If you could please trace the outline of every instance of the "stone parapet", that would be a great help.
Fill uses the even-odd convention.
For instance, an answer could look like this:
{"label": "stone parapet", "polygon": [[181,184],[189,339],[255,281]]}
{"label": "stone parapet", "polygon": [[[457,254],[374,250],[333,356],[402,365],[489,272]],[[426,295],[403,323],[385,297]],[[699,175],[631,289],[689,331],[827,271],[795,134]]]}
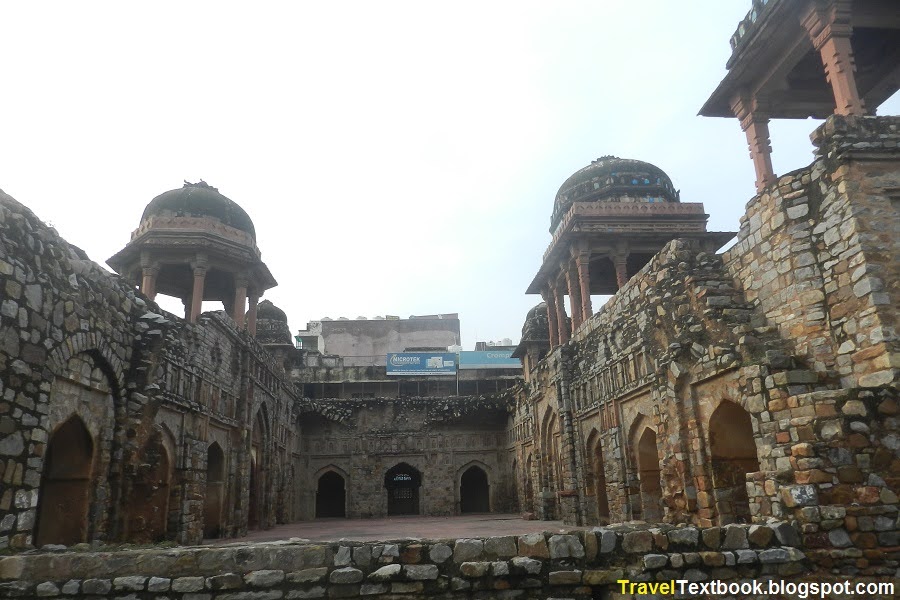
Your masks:
{"label": "stone parapet", "polygon": [[117,598],[129,593],[145,599],[281,599],[355,597],[409,598],[422,597],[463,598],[474,597],[540,599],[551,597],[586,599],[601,589],[617,590],[617,580],[670,582],[679,579],[702,581],[713,579],[736,581],[768,577],[786,580],[809,570],[805,554],[796,548],[798,532],[783,522],[769,525],[736,525],[703,529],[688,527],[628,525],[582,531],[449,540],[409,540],[359,543],[355,542],[313,543],[301,540],[262,544],[109,551],[95,550],[25,554],[0,558],[0,598],[76,596]]}

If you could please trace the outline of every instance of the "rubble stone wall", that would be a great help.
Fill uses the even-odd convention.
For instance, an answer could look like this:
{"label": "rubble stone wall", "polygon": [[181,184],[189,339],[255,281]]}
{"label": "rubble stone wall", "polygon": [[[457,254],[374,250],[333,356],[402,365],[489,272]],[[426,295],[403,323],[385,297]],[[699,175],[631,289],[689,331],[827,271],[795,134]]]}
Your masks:
{"label": "rubble stone wall", "polygon": [[385,474],[399,463],[409,465],[422,475],[418,493],[417,514],[438,516],[459,514],[463,509],[461,476],[471,467],[479,468],[487,477],[489,510],[493,512],[509,512],[517,509],[510,473],[506,464],[507,420],[505,403],[488,397],[414,398],[386,398],[315,401],[320,414],[304,414],[301,421],[303,467],[297,481],[300,518],[314,518],[319,477],[331,470],[343,477],[346,488],[346,515],[350,518],[387,516],[388,512],[388,491],[385,486]]}
{"label": "rubble stone wall", "polygon": [[195,544],[204,537],[208,449],[216,441],[224,454],[224,480],[216,530],[218,535],[237,535],[246,530],[250,521],[250,430],[257,420],[265,419],[254,491],[259,498],[255,526],[264,527],[293,517],[291,466],[296,447],[296,394],[268,353],[222,314],[207,314],[195,325],[164,313],[125,281],[101,268],[9,196],[0,193],[0,450],[0,548],[22,548],[37,543],[127,539],[143,543],[169,539]]}
{"label": "rubble stone wall", "polygon": [[816,161],[808,168],[786,176],[750,202],[736,245],[723,255],[710,255],[688,240],[673,240],[561,346],[555,349],[529,373],[528,383],[518,391],[511,427],[523,509],[544,518],[559,517],[570,523],[622,522],[631,519],[692,523],[702,526],[779,518],[798,522],[805,545],[820,564],[849,572],[887,573],[900,562],[897,494],[900,490],[900,406],[897,319],[898,293],[897,191],[900,187],[900,118],[831,118],[812,136],[818,147]]}
{"label": "rubble stone wall", "polygon": [[534,599],[559,598],[588,599],[601,590],[619,591],[617,580],[626,579],[636,582],[668,582],[682,578],[694,582],[716,579],[735,582],[758,578],[790,579],[810,568],[802,552],[796,548],[797,532],[785,523],[770,525],[739,525],[701,530],[693,527],[620,527],[568,532],[449,540],[412,540],[362,543],[344,542],[323,544],[295,542],[218,547],[53,553],[0,558],[0,597],[135,597],[161,599],[278,599],[367,597],[402,598],[507,598]]}

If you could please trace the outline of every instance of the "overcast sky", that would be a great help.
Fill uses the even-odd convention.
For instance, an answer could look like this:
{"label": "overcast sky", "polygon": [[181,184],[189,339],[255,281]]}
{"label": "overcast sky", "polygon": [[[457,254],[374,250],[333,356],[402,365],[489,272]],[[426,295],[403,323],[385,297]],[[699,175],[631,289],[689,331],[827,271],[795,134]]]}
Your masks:
{"label": "overcast sky", "polygon": [[[541,298],[524,294],[550,241],[549,222],[555,192],[570,174],[605,154],[650,161],[669,173],[684,202],[704,202],[711,230],[735,231],[755,185],[745,138],[736,120],[699,118],[696,113],[724,75],[730,38],[751,0],[509,1],[422,2],[418,1],[219,2],[7,2],[0,5],[0,186],[101,264],[126,244],[145,206],[155,195],[202,178],[242,206],[254,221],[263,258],[280,284],[265,295],[287,312],[294,331],[319,318],[460,312],[463,346],[471,350],[477,340],[518,339],[524,315]],[[812,120],[772,124],[775,170],[782,173],[810,163]],[[898,114],[900,101],[895,95],[878,113]]]}

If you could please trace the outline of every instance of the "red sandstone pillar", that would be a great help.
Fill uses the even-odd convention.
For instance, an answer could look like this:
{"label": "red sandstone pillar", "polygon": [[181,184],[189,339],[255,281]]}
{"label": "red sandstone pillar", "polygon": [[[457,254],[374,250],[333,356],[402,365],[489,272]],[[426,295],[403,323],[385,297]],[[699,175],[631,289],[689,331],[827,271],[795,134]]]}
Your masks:
{"label": "red sandstone pillar", "polygon": [[851,42],[852,26],[850,21],[851,15],[851,2],[838,0],[825,12],[814,7],[806,14],[802,21],[808,31],[814,47],[820,53],[825,71],[827,81],[831,84],[835,101],[835,113],[841,115],[866,115],[864,103],[859,94],[855,79],[855,64]]}
{"label": "red sandstone pillar", "polygon": [[559,345],[559,330],[557,320],[557,314],[556,299],[552,287],[548,285],[546,289],[542,291],[542,296],[547,307],[548,324],[549,332],[549,338],[551,349]]}
{"label": "red sandstone pillar", "polygon": [[254,291],[250,295],[250,302],[247,317],[247,328],[250,335],[255,337],[256,333],[257,315],[257,308],[259,300],[259,294]]}
{"label": "red sandstone pillar", "polygon": [[235,294],[232,317],[236,324],[238,329],[242,328],[244,323],[247,298],[247,285],[246,281],[240,278],[235,278]]}
{"label": "red sandstone pillar", "polygon": [[835,113],[841,115],[866,115],[864,101],[860,98],[855,80],[855,67],[850,36],[829,36],[821,45],[819,49],[825,69],[827,81],[831,84],[835,100]]}
{"label": "red sandstone pillar", "polygon": [[757,192],[761,192],[776,180],[771,158],[772,153],[768,123],[768,119],[757,114],[751,113],[740,121],[747,138],[751,158],[753,162],[755,171]]}
{"label": "red sandstone pillar", "polygon": [[142,268],[142,277],[141,292],[151,300],[155,300],[156,294],[156,284],[159,268],[151,266]]}
{"label": "red sandstone pillar", "polygon": [[582,322],[589,320],[593,314],[590,293],[590,285],[589,266],[590,254],[582,250],[576,258],[576,262],[581,296],[582,316]]}
{"label": "red sandstone pillar", "polygon": [[191,302],[191,309],[189,321],[193,323],[197,321],[202,309],[202,302],[204,293],[205,277],[207,270],[205,266],[195,266],[193,270],[193,276],[194,274]]}
{"label": "red sandstone pillar", "polygon": [[627,283],[629,279],[627,272],[627,253],[621,253],[613,256],[613,263],[615,268],[616,274],[617,285],[619,289],[623,288]]}
{"label": "red sandstone pillar", "polygon": [[581,292],[577,284],[577,275],[571,263],[562,263],[560,268],[564,271],[567,289],[570,300],[570,305],[572,317],[572,331],[574,332],[580,325],[582,321],[582,315]]}
{"label": "red sandstone pillar", "polygon": [[557,322],[559,337],[559,344],[564,344],[568,342],[569,338],[569,333],[567,320],[567,316],[565,310],[563,297],[559,289],[558,284],[553,284],[552,293],[555,300]]}

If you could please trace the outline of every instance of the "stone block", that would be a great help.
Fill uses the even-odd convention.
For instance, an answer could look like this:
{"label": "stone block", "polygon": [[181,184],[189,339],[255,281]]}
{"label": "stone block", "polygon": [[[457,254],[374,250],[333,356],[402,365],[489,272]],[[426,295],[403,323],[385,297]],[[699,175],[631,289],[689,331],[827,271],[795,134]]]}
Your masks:
{"label": "stone block", "polygon": [[[169,591],[172,583],[172,580],[168,578],[154,577],[150,577],[147,583],[147,592],[164,592]],[[204,587],[201,583],[201,589]]]}
{"label": "stone block", "polygon": [[548,576],[548,581],[551,586],[572,585],[580,585],[582,578],[582,570],[566,570],[564,571],[558,571],[550,572]]}
{"label": "stone block", "polygon": [[329,578],[330,583],[337,584],[353,584],[361,582],[363,579],[363,573],[361,570],[351,567],[345,567],[336,569],[330,573]]}
{"label": "stone block", "polygon": [[368,575],[368,579],[375,581],[387,581],[399,577],[401,570],[401,565],[397,564],[391,564],[381,567]]}
{"label": "stone block", "polygon": [[474,562],[465,562],[460,565],[460,573],[467,578],[474,578],[483,577],[489,570],[491,563],[487,562]]}
{"label": "stone block", "polygon": [[323,586],[315,586],[306,590],[289,590],[285,596],[286,600],[303,600],[321,598],[325,597],[326,593],[326,588]]}
{"label": "stone block", "polygon": [[87,579],[82,582],[82,593],[88,595],[106,595],[112,590],[112,581],[105,579]]}
{"label": "stone block", "polygon": [[549,546],[550,558],[554,559],[571,558],[583,558],[585,554],[583,546],[577,535],[552,535],[549,539]]}
{"label": "stone block", "polygon": [[694,527],[681,527],[668,531],[666,534],[671,544],[680,546],[697,547],[699,540],[699,530]]}
{"label": "stone block", "polygon": [[112,584],[116,591],[143,591],[148,578],[141,576],[127,576],[123,577],[118,577],[113,580]]}
{"label": "stone block", "polygon": [[787,546],[798,546],[802,543],[799,534],[796,529],[787,523],[781,522],[772,526],[772,529],[780,544]]}
{"label": "stone block", "polygon": [[652,534],[648,531],[633,531],[625,534],[623,538],[622,548],[625,553],[646,553],[653,549],[653,539]]}
{"label": "stone block", "polygon": [[285,580],[285,573],[280,570],[258,570],[249,573],[244,576],[244,580],[250,587],[271,587],[279,584]]}
{"label": "stone block", "polygon": [[484,547],[482,539],[458,539],[455,544],[453,558],[456,563],[470,562],[474,560],[482,558]]}
{"label": "stone block", "polygon": [[651,570],[660,569],[664,567],[668,564],[668,557],[663,554],[645,554],[642,560],[644,568]]}
{"label": "stone block", "polygon": [[521,556],[535,558],[549,558],[549,551],[543,534],[537,533],[524,535],[518,538],[518,554]]}
{"label": "stone block", "polygon": [[582,581],[584,585],[604,585],[613,584],[618,580],[624,578],[624,571],[621,569],[596,569],[592,570],[584,570]]}
{"label": "stone block", "polygon": [[429,564],[421,565],[410,564],[403,567],[403,571],[406,577],[410,580],[418,581],[431,580],[436,580],[439,575],[439,570],[437,566]]}
{"label": "stone block", "polygon": [[491,537],[484,540],[484,553],[487,558],[511,558],[517,554],[516,540],[514,536],[501,536],[499,537]]}
{"label": "stone block", "polygon": [[434,544],[429,551],[429,557],[432,562],[440,564],[445,562],[453,555],[453,551],[449,545],[445,544]]}
{"label": "stone block", "polygon": [[376,595],[385,594],[390,590],[390,585],[383,583],[363,583],[359,589],[360,596]]}
{"label": "stone block", "polygon": [[763,548],[768,546],[774,534],[773,530],[769,526],[754,524],[749,527],[748,534],[748,540],[754,547]]}
{"label": "stone block", "polygon": [[180,577],[172,580],[171,585],[171,590],[177,593],[198,592],[204,589],[205,579],[202,577]]}
{"label": "stone block", "polygon": [[[206,583],[206,587],[215,591],[222,590],[238,589],[242,587],[243,583],[243,579],[240,575],[233,573],[225,573],[207,578]],[[148,584],[148,591],[157,591],[155,590],[150,590],[150,584]]]}
{"label": "stone block", "polygon": [[747,528],[737,525],[730,525],[725,527],[725,533],[723,545],[724,548],[729,550],[744,549],[749,548],[749,544],[747,536]]}
{"label": "stone block", "polygon": [[715,550],[719,548],[721,544],[721,527],[709,527],[701,531],[701,535],[704,544],[707,548]]}
{"label": "stone block", "polygon": [[540,574],[543,563],[540,561],[530,558],[517,556],[512,558],[511,561],[512,566],[515,570],[529,574]]}

